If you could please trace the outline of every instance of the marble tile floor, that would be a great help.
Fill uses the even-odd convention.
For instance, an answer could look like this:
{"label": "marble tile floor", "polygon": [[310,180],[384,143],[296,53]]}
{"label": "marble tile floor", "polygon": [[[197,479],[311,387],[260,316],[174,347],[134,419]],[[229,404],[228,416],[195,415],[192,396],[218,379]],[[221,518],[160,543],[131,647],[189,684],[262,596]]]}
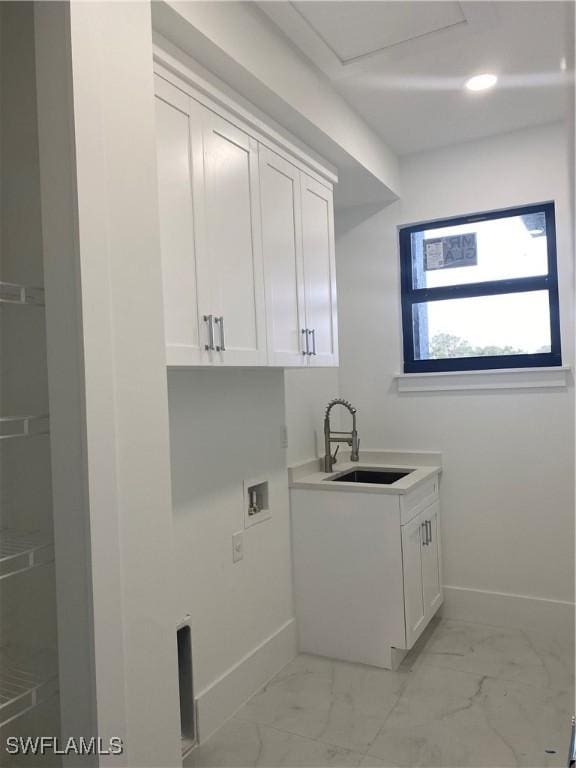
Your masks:
{"label": "marble tile floor", "polygon": [[184,763],[189,768],[209,768],[349,766],[407,768],[419,766],[430,768],[507,768],[511,766],[538,768],[566,765],[574,700],[573,669],[574,651],[569,640],[532,632],[440,619],[429,628],[397,672],[300,654],[246,704],[205,743],[196,748]]}

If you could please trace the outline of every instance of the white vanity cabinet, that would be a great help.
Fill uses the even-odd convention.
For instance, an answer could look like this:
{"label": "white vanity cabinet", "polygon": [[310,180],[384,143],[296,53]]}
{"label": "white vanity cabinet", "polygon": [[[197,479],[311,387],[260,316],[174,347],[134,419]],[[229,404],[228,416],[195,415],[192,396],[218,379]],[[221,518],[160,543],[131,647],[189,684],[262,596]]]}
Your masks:
{"label": "white vanity cabinet", "polygon": [[327,487],[328,481],[319,480],[314,489],[293,483],[291,489],[291,513],[295,602],[300,651],[388,668],[396,666],[403,652],[412,647],[442,603],[441,554],[440,540],[438,476],[434,475],[403,494]]}
{"label": "white vanity cabinet", "polygon": [[334,366],[338,364],[336,294],[334,243],[333,201],[332,189],[305,173],[265,146],[260,146],[260,182],[262,205],[262,238],[265,275],[268,334],[268,356],[271,365],[294,366]]}
{"label": "white vanity cabinet", "polygon": [[290,162],[284,150],[273,151],[246,125],[213,105],[205,105],[182,87],[156,74],[155,79],[158,182],[167,362],[169,366],[235,365],[242,366],[334,366],[338,364],[332,185],[299,161]]}
{"label": "white vanity cabinet", "polygon": [[403,562],[404,611],[405,615],[406,647],[410,649],[442,602],[440,534],[439,523],[439,502],[435,501],[406,524],[401,526],[401,534]]}

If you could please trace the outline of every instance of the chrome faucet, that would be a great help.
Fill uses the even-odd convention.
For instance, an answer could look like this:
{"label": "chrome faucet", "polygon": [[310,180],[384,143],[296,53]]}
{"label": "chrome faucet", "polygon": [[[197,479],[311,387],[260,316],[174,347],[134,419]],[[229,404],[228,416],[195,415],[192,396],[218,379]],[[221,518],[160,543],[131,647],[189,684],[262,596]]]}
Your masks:
{"label": "chrome faucet", "polygon": [[[329,403],[326,409],[324,421],[324,433],[325,447],[324,472],[331,472],[336,461],[336,455],[340,446],[337,446],[335,453],[332,456],[331,449],[331,443],[345,443],[352,448],[350,456],[350,460],[355,462],[359,461],[359,446],[360,442],[356,427],[356,409],[347,400],[336,398]],[[331,409],[336,405],[341,405],[347,409],[352,416],[352,432],[332,432],[330,426],[330,415]]]}

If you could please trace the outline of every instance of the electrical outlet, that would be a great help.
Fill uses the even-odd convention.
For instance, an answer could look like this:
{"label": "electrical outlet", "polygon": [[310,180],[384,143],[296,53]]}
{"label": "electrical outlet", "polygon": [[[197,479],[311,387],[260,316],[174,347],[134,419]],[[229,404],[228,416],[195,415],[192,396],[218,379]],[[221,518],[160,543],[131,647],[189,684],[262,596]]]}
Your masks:
{"label": "electrical outlet", "polygon": [[288,430],[287,425],[282,425],[281,427],[280,436],[281,446],[284,450],[288,448]]}
{"label": "electrical outlet", "polygon": [[244,552],[243,549],[243,532],[238,532],[232,535],[232,548],[233,562],[236,563],[243,559]]}

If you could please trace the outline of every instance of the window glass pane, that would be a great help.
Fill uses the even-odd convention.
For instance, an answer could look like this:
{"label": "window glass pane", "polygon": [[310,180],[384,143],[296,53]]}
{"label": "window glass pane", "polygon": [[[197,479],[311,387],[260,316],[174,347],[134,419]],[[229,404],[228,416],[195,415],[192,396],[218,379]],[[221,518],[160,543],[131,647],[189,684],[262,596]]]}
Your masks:
{"label": "window glass pane", "polygon": [[413,304],[414,358],[419,360],[500,355],[543,353],[551,351],[549,298],[547,290],[520,293],[445,300]]}
{"label": "window glass pane", "polygon": [[548,274],[546,225],[545,212],[540,212],[469,223],[411,233],[413,288],[426,288],[543,275]]}

